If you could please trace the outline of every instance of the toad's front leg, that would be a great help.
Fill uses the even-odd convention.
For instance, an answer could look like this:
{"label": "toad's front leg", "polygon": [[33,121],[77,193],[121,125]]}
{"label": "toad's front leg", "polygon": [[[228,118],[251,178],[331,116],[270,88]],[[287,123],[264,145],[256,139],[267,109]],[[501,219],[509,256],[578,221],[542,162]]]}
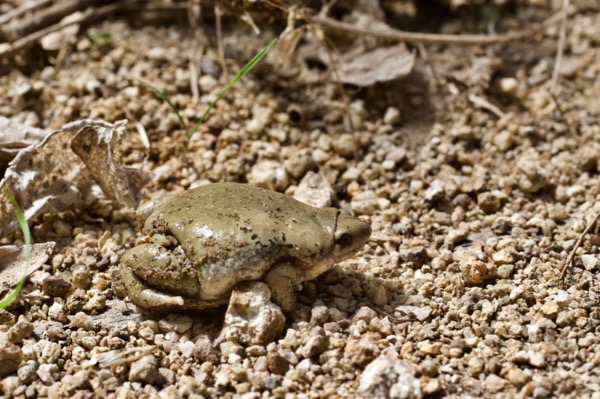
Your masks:
{"label": "toad's front leg", "polygon": [[290,313],[295,309],[296,301],[296,296],[294,287],[303,281],[303,274],[299,268],[287,263],[274,266],[265,276],[265,282],[270,286],[272,297],[275,303],[280,306],[285,313]]}

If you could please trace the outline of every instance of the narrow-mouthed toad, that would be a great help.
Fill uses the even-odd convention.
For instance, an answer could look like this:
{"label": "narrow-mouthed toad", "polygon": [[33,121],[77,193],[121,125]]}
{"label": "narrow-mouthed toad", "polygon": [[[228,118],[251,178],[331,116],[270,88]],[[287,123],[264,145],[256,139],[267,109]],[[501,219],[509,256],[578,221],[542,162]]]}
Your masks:
{"label": "narrow-mouthed toad", "polygon": [[370,236],[371,229],[368,223],[336,208],[314,208],[283,194],[239,183],[216,183],[192,189],[178,195],[167,196],[141,206],[137,213],[145,220],[142,237],[136,246],[124,253],[116,278],[115,290],[143,309],[160,311],[181,309],[200,310],[226,303],[234,286],[240,282],[252,280],[265,281],[270,287],[274,301],[287,313],[295,307],[294,287],[323,273],[336,263],[351,256],[363,246]]}

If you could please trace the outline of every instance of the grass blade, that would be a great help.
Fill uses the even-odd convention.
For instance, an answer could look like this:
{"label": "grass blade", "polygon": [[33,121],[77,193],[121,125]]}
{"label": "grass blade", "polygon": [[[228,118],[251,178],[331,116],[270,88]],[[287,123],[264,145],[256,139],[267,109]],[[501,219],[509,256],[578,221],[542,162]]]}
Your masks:
{"label": "grass blade", "polygon": [[219,94],[216,99],[212,102],[203,114],[194,125],[192,129],[188,131],[187,140],[189,140],[193,134],[197,129],[205,120],[209,112],[214,108],[216,104],[233,86],[236,83],[246,75],[268,52],[277,42],[277,38],[275,38],[249,61],[236,75],[229,83]]}
{"label": "grass blade", "polygon": [[190,136],[188,124],[184,120],[180,114],[179,110],[165,94],[157,88],[149,83],[139,79],[139,82],[146,86],[149,89],[158,97],[166,103],[173,111],[176,115],[181,125],[185,129],[186,133],[186,138]]}
{"label": "grass blade", "polygon": [[5,189],[6,194],[13,205],[22,231],[25,242],[25,249],[26,269],[24,275],[15,288],[6,299],[0,302],[0,309],[5,309],[10,305],[19,294],[24,285],[28,275],[27,271],[29,270],[31,259],[31,249],[32,243],[30,231],[26,219],[22,210],[12,194],[8,189]]}

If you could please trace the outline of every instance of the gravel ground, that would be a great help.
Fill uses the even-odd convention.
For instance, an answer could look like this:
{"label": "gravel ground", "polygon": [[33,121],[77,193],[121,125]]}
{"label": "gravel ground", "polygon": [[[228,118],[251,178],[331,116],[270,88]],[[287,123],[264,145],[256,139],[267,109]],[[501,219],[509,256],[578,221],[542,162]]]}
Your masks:
{"label": "gravel ground", "polygon": [[[570,251],[587,223],[599,210],[600,152],[600,11],[594,2],[574,2],[556,96],[561,110],[549,93],[559,28],[517,43],[492,46],[427,46],[427,63],[419,56],[411,76],[366,88],[346,87],[350,113],[346,112],[339,86],[330,82],[320,64],[302,61],[300,50],[290,67],[278,65],[273,52],[228,94],[184,150],[184,134],[174,113],[134,78],[139,76],[163,90],[188,118],[195,119],[226,83],[213,48],[203,62],[199,104],[192,103],[187,55],[193,46],[193,35],[183,26],[133,28],[118,20],[93,27],[92,31],[112,33],[111,43],[102,45],[81,37],[69,50],[49,56],[38,51],[3,65],[0,80],[0,115],[36,126],[53,129],[80,118],[129,119],[124,160],[133,166],[144,162],[146,150],[136,128],[136,122],[146,129],[151,145],[145,168],[155,174],[145,190],[149,196],[178,192],[208,181],[240,181],[292,194],[309,171],[320,172],[334,192],[334,203],[370,221],[374,233],[362,252],[301,287],[296,314],[287,317],[283,332],[269,343],[245,345],[220,337],[225,307],[198,314],[141,315],[133,305],[116,298],[111,289],[111,274],[125,250],[133,246],[138,229],[131,210],[119,209],[101,198],[88,209],[47,215],[32,224],[35,242],[54,241],[58,244],[46,266],[33,274],[16,304],[0,314],[0,391],[4,397],[246,397],[365,397],[382,398],[471,397],[600,398],[598,236],[587,236],[563,285],[555,283]],[[269,31],[257,37],[239,25],[223,34],[230,77],[271,38]],[[517,14],[506,16],[506,26],[519,26],[519,18],[548,16],[548,9],[517,7]],[[474,22],[467,17],[442,22],[442,30],[450,33]],[[21,81],[32,83],[24,94],[14,87]],[[496,110],[480,106],[479,98],[497,106]],[[19,233],[2,242],[21,242]]]}

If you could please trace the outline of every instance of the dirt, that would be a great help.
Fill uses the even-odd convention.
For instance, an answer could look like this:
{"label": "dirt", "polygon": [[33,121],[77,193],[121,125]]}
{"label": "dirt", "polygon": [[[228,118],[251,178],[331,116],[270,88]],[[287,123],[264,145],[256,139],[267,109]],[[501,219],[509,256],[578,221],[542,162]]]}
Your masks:
{"label": "dirt", "polygon": [[[213,25],[205,27],[209,35],[199,86],[199,102],[195,103],[190,88],[189,58],[197,40],[187,23],[142,26],[115,19],[92,25],[86,33],[111,33],[109,43],[94,42],[84,33],[62,50],[50,52],[36,47],[0,64],[0,115],[48,130],[78,119],[130,120],[124,140],[124,162],[155,174],[144,190],[149,198],[216,181],[244,182],[292,194],[309,171],[321,173],[335,194],[332,203],[370,221],[374,233],[362,252],[301,287],[295,314],[287,315],[284,332],[270,344],[246,346],[219,338],[225,307],[198,314],[146,315],[113,294],[110,280],[122,254],[135,243],[138,227],[132,210],[120,208],[100,197],[88,208],[49,214],[31,222],[34,242],[58,242],[48,262],[32,275],[16,303],[0,314],[0,391],[4,397],[370,397],[379,398],[472,397],[599,398],[600,388],[598,237],[593,233],[586,236],[562,284],[558,277],[578,237],[599,210],[600,172],[600,10],[595,2],[572,1],[555,95],[551,91],[559,31],[558,24],[516,42],[492,45],[408,45],[418,55],[410,75],[365,87],[332,83],[329,69],[314,49],[322,44],[311,35],[302,40],[288,65],[281,65],[274,50],[227,94],[186,146],[186,134],[173,110],[150,91],[139,78],[161,89],[191,122],[195,120],[246,61],[286,26],[262,22],[259,36],[240,21],[226,20],[223,35],[227,73],[222,73]],[[551,15],[550,7],[531,0],[500,9],[487,3],[458,9],[421,24],[424,14],[394,21],[405,31],[419,27],[446,33],[485,32],[493,21],[499,30],[522,29]],[[23,243],[18,233],[3,239],[4,244]],[[17,82],[31,82],[30,90],[19,92]],[[146,132],[151,147],[146,149],[141,131]]]}

